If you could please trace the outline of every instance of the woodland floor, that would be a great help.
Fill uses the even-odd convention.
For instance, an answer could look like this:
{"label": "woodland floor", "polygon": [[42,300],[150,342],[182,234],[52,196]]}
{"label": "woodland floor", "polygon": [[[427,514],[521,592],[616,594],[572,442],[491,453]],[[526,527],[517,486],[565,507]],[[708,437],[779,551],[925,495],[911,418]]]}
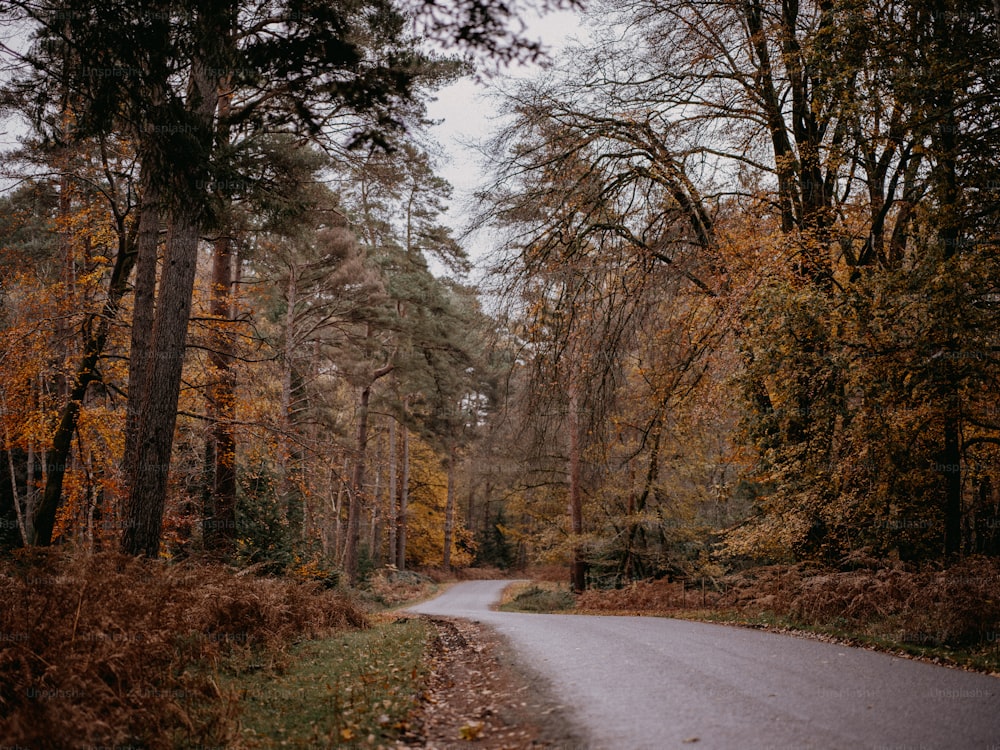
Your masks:
{"label": "woodland floor", "polygon": [[430,654],[432,672],[420,706],[412,720],[410,733],[396,747],[435,750],[473,747],[484,750],[520,750],[532,748],[582,749],[587,744],[568,721],[566,708],[553,699],[544,682],[518,661],[504,639],[482,624],[468,620],[431,618],[437,632]]}

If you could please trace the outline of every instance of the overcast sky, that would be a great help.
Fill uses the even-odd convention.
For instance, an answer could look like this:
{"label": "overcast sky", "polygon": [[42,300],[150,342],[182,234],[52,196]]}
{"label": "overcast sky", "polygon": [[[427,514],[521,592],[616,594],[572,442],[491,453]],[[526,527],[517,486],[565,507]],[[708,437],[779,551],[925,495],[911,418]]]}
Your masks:
{"label": "overcast sky", "polygon": [[[453,202],[445,219],[458,235],[464,230],[469,219],[469,209],[473,193],[481,184],[484,178],[478,154],[468,144],[482,141],[495,131],[499,117],[488,94],[490,82],[478,83],[470,79],[463,79],[441,90],[429,108],[430,117],[442,122],[431,130],[444,153],[437,172],[454,186]],[[578,14],[572,11],[560,11],[527,20],[527,37],[541,39],[552,55],[575,38],[583,35]],[[514,66],[506,73],[506,77],[527,77],[539,71],[538,66]],[[466,249],[474,256],[479,255],[485,248],[472,246]]]}

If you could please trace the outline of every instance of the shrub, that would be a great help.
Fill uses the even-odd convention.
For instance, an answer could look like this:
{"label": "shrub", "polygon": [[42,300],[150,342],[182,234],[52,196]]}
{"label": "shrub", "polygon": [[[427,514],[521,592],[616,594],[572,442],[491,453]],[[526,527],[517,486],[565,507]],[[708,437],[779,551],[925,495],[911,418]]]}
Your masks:
{"label": "shrub", "polygon": [[3,743],[40,749],[135,745],[155,749],[182,746],[227,744],[235,729],[236,696],[218,688],[217,671],[254,668],[263,660],[278,661],[294,641],[367,625],[364,615],[340,594],[313,585],[237,574],[222,566],[192,563],[170,564],[110,554],[74,557],[56,552],[31,550],[0,563],[0,713],[5,717]]}
{"label": "shrub", "polygon": [[552,612],[573,609],[576,605],[576,599],[572,593],[564,589],[543,588],[538,586],[529,586],[514,597],[505,608],[518,611],[533,612]]}

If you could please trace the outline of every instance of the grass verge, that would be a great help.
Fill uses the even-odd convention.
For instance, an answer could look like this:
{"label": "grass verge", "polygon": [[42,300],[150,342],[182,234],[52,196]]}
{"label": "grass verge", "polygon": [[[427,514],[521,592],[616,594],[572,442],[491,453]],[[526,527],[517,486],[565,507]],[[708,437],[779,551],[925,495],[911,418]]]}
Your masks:
{"label": "grass verge", "polygon": [[873,623],[868,627],[846,628],[836,622],[808,624],[770,611],[756,612],[743,612],[735,610],[681,610],[663,615],[685,619],[759,629],[782,633],[801,635],[861,648],[865,648],[908,658],[913,658],[941,665],[954,666],[1000,676],[1000,643],[992,642],[964,647],[956,647],[938,643],[916,644],[902,638],[892,636],[892,631],[887,631],[882,623]]}
{"label": "grass verge", "polygon": [[249,748],[283,747],[300,748],[355,747],[388,747],[408,729],[408,720],[425,677],[424,654],[432,627],[422,619],[405,619],[377,622],[371,629],[340,634],[334,637],[305,643],[296,648],[286,669],[281,672],[269,672],[241,678],[234,684],[240,695],[241,720],[240,745]]}
{"label": "grass verge", "polygon": [[[855,557],[845,559],[839,569],[806,563],[751,568],[714,581],[709,585],[662,580],[634,582],[615,590],[590,589],[576,598],[575,613],[669,616],[787,632],[1000,675],[1000,560],[971,556],[946,567],[917,567],[894,561]],[[566,611],[571,608],[545,591],[553,585],[534,581],[510,592],[507,608],[529,611]]]}
{"label": "grass verge", "polygon": [[499,607],[500,611],[547,613],[571,612],[576,606],[576,598],[564,584],[545,581],[535,581],[533,582],[520,582],[513,584],[505,589]]}

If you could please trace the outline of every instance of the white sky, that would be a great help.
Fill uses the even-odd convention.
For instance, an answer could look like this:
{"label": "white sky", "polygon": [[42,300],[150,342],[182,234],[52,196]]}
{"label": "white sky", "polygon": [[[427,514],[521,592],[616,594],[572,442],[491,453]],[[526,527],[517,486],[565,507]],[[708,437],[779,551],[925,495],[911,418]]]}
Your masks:
{"label": "white sky", "polygon": [[[479,155],[473,146],[487,138],[496,129],[501,118],[488,94],[490,82],[478,83],[470,79],[462,79],[438,92],[436,99],[428,108],[430,117],[442,122],[431,129],[431,134],[440,144],[444,157],[438,165],[438,173],[452,184],[454,188],[452,204],[444,219],[457,236],[464,231],[471,215],[470,210],[474,191],[483,183],[485,176],[481,168]],[[525,19],[527,30],[524,36],[541,40],[550,54],[554,55],[575,38],[585,36],[578,11],[557,11],[544,16]],[[497,83],[513,77],[529,77],[540,70],[536,65],[511,66]],[[474,258],[482,254],[487,248],[473,246],[465,248]]]}

